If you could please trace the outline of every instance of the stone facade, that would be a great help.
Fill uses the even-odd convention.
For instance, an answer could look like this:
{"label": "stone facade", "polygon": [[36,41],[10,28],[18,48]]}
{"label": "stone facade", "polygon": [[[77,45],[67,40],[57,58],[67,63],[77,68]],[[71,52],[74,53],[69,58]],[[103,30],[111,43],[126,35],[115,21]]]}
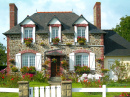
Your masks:
{"label": "stone facade", "polygon": [[[61,49],[59,50],[63,52],[62,53],[66,54],[65,60],[69,60],[69,54],[75,51],[80,50],[84,50],[95,53],[96,57],[96,58],[100,58],[104,56],[101,55],[104,55],[104,52],[102,52],[103,47],[104,49],[103,45],[101,45],[103,41],[102,36],[102,34],[90,34],[89,37],[89,43],[86,44],[88,45],[79,45],[74,43],[74,34],[62,34],[62,42],[58,45],[54,45],[50,43],[49,42],[49,35],[47,34],[36,34],[36,40],[34,44],[30,44],[32,45],[29,47],[24,44],[21,43],[21,35],[10,35],[9,38],[9,46],[8,44],[10,52],[9,53],[9,57],[15,59],[15,55],[18,53],[21,53],[22,51],[31,52],[31,49],[33,53],[36,52],[41,53],[42,55],[42,65],[44,62],[44,53],[45,51],[49,51],[57,49]],[[100,74],[101,70],[100,68],[103,66],[101,65],[99,67],[99,63],[96,62],[96,70],[98,74],[99,72]],[[69,43],[67,42],[72,43],[72,46],[67,46],[66,43]],[[45,46],[41,46],[40,43],[43,42],[45,43]],[[101,64],[104,64],[102,63],[104,62],[100,63]]]}

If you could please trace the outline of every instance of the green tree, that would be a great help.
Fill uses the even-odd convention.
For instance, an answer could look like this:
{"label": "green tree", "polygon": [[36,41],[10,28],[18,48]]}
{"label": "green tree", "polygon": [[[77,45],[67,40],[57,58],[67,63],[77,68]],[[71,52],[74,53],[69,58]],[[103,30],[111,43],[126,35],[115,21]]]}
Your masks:
{"label": "green tree", "polygon": [[7,61],[7,54],[5,53],[6,49],[5,45],[4,47],[2,43],[0,43],[0,65],[5,65]]}
{"label": "green tree", "polygon": [[130,42],[130,16],[125,15],[127,16],[120,18],[120,20],[121,20],[119,25],[116,25],[116,28],[112,29],[116,32],[117,32],[117,33],[128,41]]}

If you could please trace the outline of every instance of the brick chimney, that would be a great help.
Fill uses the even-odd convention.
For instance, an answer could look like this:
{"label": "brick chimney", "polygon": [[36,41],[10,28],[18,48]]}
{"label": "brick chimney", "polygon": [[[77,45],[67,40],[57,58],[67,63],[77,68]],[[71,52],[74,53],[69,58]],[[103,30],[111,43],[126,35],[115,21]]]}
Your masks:
{"label": "brick chimney", "polygon": [[93,8],[94,12],[94,24],[97,28],[101,29],[101,3],[100,2],[96,2],[96,3]]}
{"label": "brick chimney", "polygon": [[15,4],[14,3],[10,3],[9,5],[10,9],[10,29],[15,26],[17,25],[17,10],[18,10]]}

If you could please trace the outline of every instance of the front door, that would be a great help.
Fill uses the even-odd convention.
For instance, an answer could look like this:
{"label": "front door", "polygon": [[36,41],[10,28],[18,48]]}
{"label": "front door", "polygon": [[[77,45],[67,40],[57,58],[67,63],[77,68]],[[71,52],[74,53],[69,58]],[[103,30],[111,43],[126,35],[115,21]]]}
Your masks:
{"label": "front door", "polygon": [[[52,56],[51,59],[51,77],[56,77],[60,76],[60,56]],[[56,62],[52,62],[53,57],[54,58],[58,60]]]}

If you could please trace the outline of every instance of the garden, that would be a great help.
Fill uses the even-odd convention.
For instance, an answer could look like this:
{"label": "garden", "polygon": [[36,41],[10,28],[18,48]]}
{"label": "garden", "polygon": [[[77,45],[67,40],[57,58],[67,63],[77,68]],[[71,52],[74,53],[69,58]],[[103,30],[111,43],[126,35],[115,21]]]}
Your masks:
{"label": "garden", "polygon": [[[123,74],[123,70],[125,70],[125,67],[121,66],[120,66],[118,62],[117,63],[115,66],[112,66],[112,69],[114,69],[116,73],[118,77],[118,79],[119,80],[115,81],[109,79],[109,74],[108,76],[106,72],[103,71],[110,71],[103,68],[102,71],[104,74],[104,76],[98,79],[93,79],[93,80],[86,77],[83,79],[79,81],[79,78],[84,74],[89,74],[90,72],[90,68],[86,66],[80,67],[82,66],[75,66],[75,72],[71,72],[67,70],[68,64],[66,60],[62,60],[64,61],[61,61],[62,66],[66,69],[67,72],[62,73],[60,76],[63,81],[69,80],[67,81],[72,81],[72,88],[100,88],[103,86],[101,85],[106,85],[107,88],[130,88],[130,78],[126,77],[125,78],[125,74]],[[6,73],[6,69],[2,69],[0,72],[0,87],[11,88],[18,88],[18,81],[29,81],[29,86],[32,87],[49,86],[48,80],[50,77],[51,76],[47,74],[42,71],[36,71],[35,67],[32,66],[28,67],[25,66],[18,71],[18,70],[14,65],[11,65],[11,69],[12,73],[7,75]],[[85,97],[102,97],[102,93],[98,93],[94,92],[93,93],[83,92],[72,92],[72,96],[75,97],[80,97],[78,96]],[[116,93],[107,93],[107,97],[122,96],[130,96],[130,91],[129,93],[125,92],[119,93],[114,92]],[[4,97],[18,97],[18,93],[0,93],[1,96]],[[44,64],[44,67],[48,68],[47,67],[46,65],[50,62],[47,59]],[[13,64],[14,62],[14,60],[12,59],[9,61]],[[117,70],[115,70],[116,67]],[[120,72],[122,73],[119,73]]]}

